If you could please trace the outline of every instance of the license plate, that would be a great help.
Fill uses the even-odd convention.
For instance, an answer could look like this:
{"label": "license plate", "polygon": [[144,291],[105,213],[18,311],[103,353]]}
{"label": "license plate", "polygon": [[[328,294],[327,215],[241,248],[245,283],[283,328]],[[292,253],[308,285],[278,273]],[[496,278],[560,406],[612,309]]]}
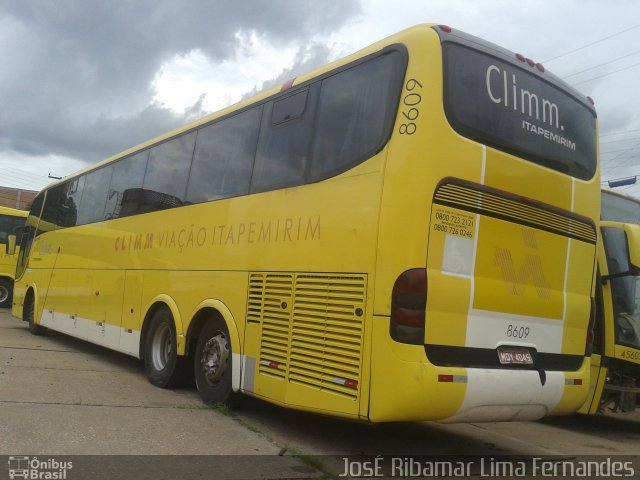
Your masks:
{"label": "license plate", "polygon": [[499,362],[504,365],[512,364],[523,365],[533,365],[533,358],[530,352],[526,349],[515,348],[509,347],[498,347],[497,352],[498,352]]}

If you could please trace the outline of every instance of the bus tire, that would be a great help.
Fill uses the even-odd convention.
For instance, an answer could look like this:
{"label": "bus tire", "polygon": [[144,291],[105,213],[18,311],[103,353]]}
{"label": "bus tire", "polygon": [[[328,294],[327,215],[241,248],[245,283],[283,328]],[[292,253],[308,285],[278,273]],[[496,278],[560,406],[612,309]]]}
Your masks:
{"label": "bus tire", "polygon": [[145,336],[144,355],[145,372],[150,383],[161,388],[172,388],[181,385],[186,377],[188,365],[185,357],[178,356],[176,331],[172,315],[169,309],[163,305],[154,313]]}
{"label": "bus tire", "polygon": [[199,335],[194,356],[194,373],[197,389],[203,401],[208,404],[216,405],[230,402],[233,396],[232,381],[232,352],[229,332],[225,322],[222,318],[218,317],[210,320],[204,325]]}
{"label": "bus tire", "polygon": [[5,278],[0,278],[0,308],[10,307],[11,305],[13,290],[13,285],[11,281]]}
{"label": "bus tire", "polygon": [[47,328],[42,326],[35,323],[35,304],[32,295],[28,295],[26,300],[24,304],[23,315],[23,320],[28,322],[29,327],[28,327],[31,334],[37,336],[41,336],[46,334]]}

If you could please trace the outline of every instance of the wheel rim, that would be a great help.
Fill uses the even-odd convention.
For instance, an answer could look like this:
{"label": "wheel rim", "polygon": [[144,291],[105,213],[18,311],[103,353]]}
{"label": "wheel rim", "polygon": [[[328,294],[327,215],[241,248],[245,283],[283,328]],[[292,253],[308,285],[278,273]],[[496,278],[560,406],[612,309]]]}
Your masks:
{"label": "wheel rim", "polygon": [[155,330],[151,350],[151,356],[153,365],[156,370],[159,371],[163,370],[166,366],[172,350],[172,336],[169,327],[166,323],[163,323]]}
{"label": "wheel rim", "polygon": [[213,385],[218,383],[222,379],[227,367],[229,355],[229,346],[226,336],[223,332],[218,332],[208,340],[203,350],[200,361],[201,366],[204,377],[208,383]]}
{"label": "wheel rim", "polygon": [[0,303],[4,303],[9,297],[9,289],[4,285],[0,284]]}

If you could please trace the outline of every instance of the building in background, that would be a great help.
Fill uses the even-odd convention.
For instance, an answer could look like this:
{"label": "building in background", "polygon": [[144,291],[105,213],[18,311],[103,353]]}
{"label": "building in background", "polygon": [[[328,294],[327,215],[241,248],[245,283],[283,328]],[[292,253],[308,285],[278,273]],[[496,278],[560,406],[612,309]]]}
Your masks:
{"label": "building in background", "polygon": [[0,186],[0,206],[21,209],[25,210],[29,208],[33,200],[38,192],[36,191]]}

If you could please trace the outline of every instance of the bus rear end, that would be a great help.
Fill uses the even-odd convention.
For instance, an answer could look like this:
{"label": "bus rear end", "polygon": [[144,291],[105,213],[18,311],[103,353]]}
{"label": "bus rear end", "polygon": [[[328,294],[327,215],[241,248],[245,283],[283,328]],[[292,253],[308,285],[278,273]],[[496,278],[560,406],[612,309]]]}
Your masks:
{"label": "bus rear end", "polygon": [[416,27],[402,39],[410,55],[395,131],[389,146],[381,208],[371,358],[371,391],[369,417],[372,421],[412,420],[469,421],[524,420],[575,412],[586,398],[588,386],[588,331],[593,310],[592,293],[597,234],[595,227],[599,206],[595,111],[590,101],[561,82],[538,63],[447,27]]}

